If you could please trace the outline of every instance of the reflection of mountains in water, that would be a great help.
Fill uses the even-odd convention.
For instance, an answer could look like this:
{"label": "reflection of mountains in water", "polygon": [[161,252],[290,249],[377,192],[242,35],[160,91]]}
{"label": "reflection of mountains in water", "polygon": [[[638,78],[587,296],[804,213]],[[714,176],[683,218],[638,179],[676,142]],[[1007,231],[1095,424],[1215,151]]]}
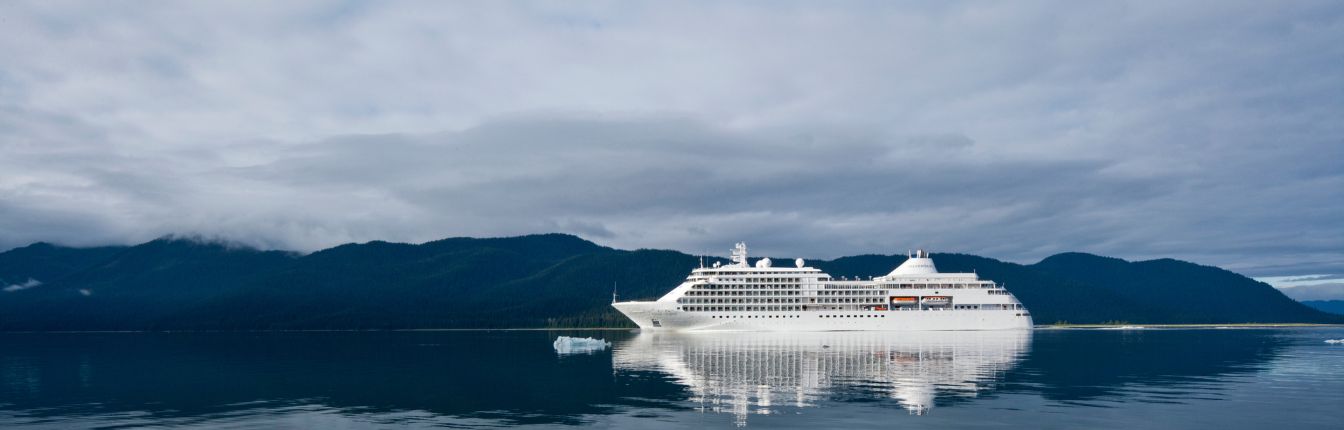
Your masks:
{"label": "reflection of mountains in water", "polygon": [[[166,426],[250,417],[259,420],[281,419],[299,411],[442,425],[483,422],[504,425],[581,425],[596,417],[626,413],[674,415],[698,407],[747,413],[829,402],[828,411],[848,411],[836,403],[887,399],[892,404],[929,406],[936,397],[935,415],[949,415],[940,408],[970,407],[988,397],[1021,397],[1068,403],[1142,400],[1181,402],[1191,398],[1221,398],[1231,384],[1242,383],[1293,352],[1292,330],[1037,330],[1034,334],[997,332],[895,333],[707,333],[691,336],[636,334],[621,331],[413,332],[132,333],[0,334],[0,428],[7,413],[42,422],[59,422],[73,415],[94,419],[87,427],[125,425],[150,418]],[[558,335],[606,338],[614,343],[612,353],[557,357],[552,344]],[[1006,401],[982,405],[996,408],[1015,405]]]}
{"label": "reflection of mountains in water", "polygon": [[1031,331],[988,331],[980,332],[900,332],[758,333],[644,333],[614,346],[613,367],[618,371],[661,371],[692,390],[692,401],[700,402],[706,410],[735,413],[741,425],[748,414],[770,414],[779,406],[801,407],[814,406],[818,401],[852,397],[894,399],[914,414],[923,414],[933,407],[935,396],[973,397],[989,388],[1026,353],[1031,342]]}

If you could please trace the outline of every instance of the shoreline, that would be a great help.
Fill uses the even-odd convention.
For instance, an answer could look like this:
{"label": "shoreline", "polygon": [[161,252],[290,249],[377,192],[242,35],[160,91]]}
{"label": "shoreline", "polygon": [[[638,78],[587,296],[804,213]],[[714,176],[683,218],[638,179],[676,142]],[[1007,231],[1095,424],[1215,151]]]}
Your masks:
{"label": "shoreline", "polygon": [[636,327],[631,328],[613,327],[575,327],[573,328],[427,328],[405,329],[253,329],[231,330],[52,330],[48,331],[36,330],[24,330],[8,331],[0,330],[0,335],[9,334],[70,334],[93,333],[327,333],[350,332],[438,332],[461,331],[570,331],[578,330],[597,331],[605,331],[640,330]]}
{"label": "shoreline", "polygon": [[[409,329],[268,329],[246,330],[66,330],[44,331],[0,331],[0,335],[11,334],[59,334],[128,333],[307,333],[372,332],[461,332],[472,331],[476,332],[499,331],[635,331],[639,328],[613,327],[547,327],[545,328],[431,328]],[[1343,328],[1344,324],[1308,323],[1249,323],[1201,324],[1150,324],[1133,323],[1129,324],[1075,324],[1035,325],[1032,330],[1087,329],[1114,329],[1118,330],[1133,329],[1232,329],[1307,328]]]}
{"label": "shoreline", "polygon": [[1126,323],[1124,324],[1061,324],[1039,325],[1034,326],[1034,330],[1067,329],[1136,329],[1157,328],[1180,329],[1209,329],[1232,328],[1298,328],[1321,327],[1344,327],[1344,324],[1314,323],[1222,323],[1216,324],[1210,323],[1188,324],[1158,324]]}

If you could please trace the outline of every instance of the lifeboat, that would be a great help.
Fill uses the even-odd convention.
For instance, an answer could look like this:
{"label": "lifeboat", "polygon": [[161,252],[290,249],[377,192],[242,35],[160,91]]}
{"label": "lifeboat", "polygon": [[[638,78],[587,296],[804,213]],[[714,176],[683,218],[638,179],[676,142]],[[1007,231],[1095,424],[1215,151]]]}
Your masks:
{"label": "lifeboat", "polygon": [[918,297],[914,296],[890,296],[890,305],[894,307],[907,306],[914,306],[918,304]]}
{"label": "lifeboat", "polygon": [[950,296],[922,296],[920,303],[926,306],[947,306],[951,304],[952,300]]}

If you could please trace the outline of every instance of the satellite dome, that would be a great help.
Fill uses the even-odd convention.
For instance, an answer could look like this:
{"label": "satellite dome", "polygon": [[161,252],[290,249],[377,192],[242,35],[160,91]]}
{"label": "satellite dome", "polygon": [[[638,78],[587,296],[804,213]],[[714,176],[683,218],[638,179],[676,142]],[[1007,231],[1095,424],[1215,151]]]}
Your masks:
{"label": "satellite dome", "polygon": [[802,258],[798,258],[795,260],[795,264],[797,268],[803,268],[805,264],[804,260]]}
{"label": "satellite dome", "polygon": [[760,268],[767,268],[771,267],[772,263],[769,258],[762,258],[756,262],[755,267]]}

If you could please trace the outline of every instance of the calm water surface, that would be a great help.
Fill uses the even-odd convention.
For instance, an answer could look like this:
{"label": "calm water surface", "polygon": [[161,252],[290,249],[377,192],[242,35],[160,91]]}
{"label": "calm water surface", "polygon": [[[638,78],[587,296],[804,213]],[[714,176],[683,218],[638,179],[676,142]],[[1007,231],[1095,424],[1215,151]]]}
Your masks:
{"label": "calm water surface", "polygon": [[[987,428],[1344,428],[1344,345],[1325,344],[1326,339],[1344,339],[1344,328],[1300,329],[1110,330],[1040,330],[1032,332],[737,334],[670,335],[616,331],[577,331],[0,334],[0,428],[352,428],[487,427],[732,428],[932,427]],[[558,355],[551,343],[559,335],[601,337],[613,342],[613,348],[589,354]]]}

